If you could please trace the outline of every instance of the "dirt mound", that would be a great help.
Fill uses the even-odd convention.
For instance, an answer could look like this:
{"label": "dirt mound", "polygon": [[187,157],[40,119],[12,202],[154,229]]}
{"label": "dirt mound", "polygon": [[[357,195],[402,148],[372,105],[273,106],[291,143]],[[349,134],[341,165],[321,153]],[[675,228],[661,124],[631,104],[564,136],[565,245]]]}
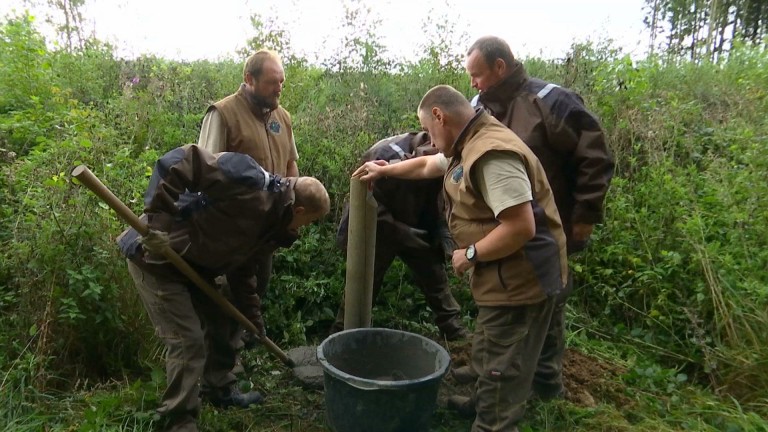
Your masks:
{"label": "dirt mound", "polygon": [[627,372],[621,367],[587,355],[574,349],[567,349],[564,356],[563,369],[564,384],[566,388],[566,399],[575,404],[590,407],[595,407],[599,401],[607,402],[619,405],[626,405],[630,401],[623,393],[623,389],[619,376]]}
{"label": "dirt mound", "polygon": [[[564,356],[563,367],[563,377],[566,390],[566,399],[570,402],[580,406],[593,407],[602,402],[623,406],[631,402],[624,394],[619,377],[626,372],[622,367],[607,362],[574,349],[567,349]],[[466,341],[448,344],[447,348],[451,355],[452,362],[451,369],[470,364],[471,343]],[[439,396],[439,403],[443,403],[451,395],[469,395],[473,385],[463,385],[456,382],[449,372],[444,379]]]}

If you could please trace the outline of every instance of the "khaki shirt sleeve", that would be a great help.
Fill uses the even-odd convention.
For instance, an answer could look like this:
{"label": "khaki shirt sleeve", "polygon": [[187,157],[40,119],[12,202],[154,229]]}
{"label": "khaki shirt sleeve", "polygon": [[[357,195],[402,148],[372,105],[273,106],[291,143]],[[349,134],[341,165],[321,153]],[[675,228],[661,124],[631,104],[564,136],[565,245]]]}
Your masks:
{"label": "khaki shirt sleeve", "polygon": [[442,153],[437,153],[436,161],[438,162],[438,166],[445,172],[448,168],[450,164],[450,160]]}
{"label": "khaki shirt sleeve", "polygon": [[514,152],[490,151],[481,157],[475,164],[476,170],[473,179],[486,203],[492,210],[496,216],[507,208],[533,200],[531,185],[522,159]]}
{"label": "khaki shirt sleeve", "polygon": [[217,153],[226,151],[226,133],[220,113],[215,109],[211,109],[205,116],[202,123],[200,133],[198,140],[198,146],[203,148],[212,153]]}

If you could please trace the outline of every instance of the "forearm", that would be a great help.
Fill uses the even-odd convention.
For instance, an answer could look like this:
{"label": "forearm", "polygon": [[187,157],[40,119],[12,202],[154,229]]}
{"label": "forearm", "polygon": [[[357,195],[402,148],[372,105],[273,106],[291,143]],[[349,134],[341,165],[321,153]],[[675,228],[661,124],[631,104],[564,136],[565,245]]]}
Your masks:
{"label": "forearm", "polygon": [[417,158],[412,159],[396,163],[392,163],[383,167],[381,174],[385,177],[392,177],[404,179],[416,179],[423,178],[423,174],[427,165],[425,160]]}
{"label": "forearm", "polygon": [[296,160],[292,160],[288,162],[288,163],[286,171],[286,176],[289,177],[297,177],[299,176],[299,172]]}
{"label": "forearm", "polygon": [[481,240],[475,243],[477,259],[480,262],[494,261],[505,257],[511,255],[521,248],[533,237],[529,229],[515,224],[500,224]]}
{"label": "forearm", "polygon": [[380,173],[379,177],[392,177],[404,179],[424,179],[440,177],[444,172],[436,161],[434,154],[410,159],[393,164],[389,164],[381,167]]}
{"label": "forearm", "polygon": [[500,224],[481,239],[475,243],[475,259],[471,263],[466,256],[466,248],[453,251],[452,264],[455,271],[460,276],[471,267],[479,262],[488,262],[504,258],[514,253],[524,246],[535,234],[535,223],[530,202],[507,208],[500,213],[498,217]]}

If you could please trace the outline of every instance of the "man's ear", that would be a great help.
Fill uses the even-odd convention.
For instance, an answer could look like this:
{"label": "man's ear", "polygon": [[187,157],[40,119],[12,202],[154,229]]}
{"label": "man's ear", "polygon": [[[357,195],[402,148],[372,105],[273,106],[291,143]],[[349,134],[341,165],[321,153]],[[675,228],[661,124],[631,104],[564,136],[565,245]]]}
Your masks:
{"label": "man's ear", "polygon": [[440,124],[443,125],[444,121],[444,114],[442,110],[438,107],[433,107],[431,111],[434,119]]}
{"label": "man's ear", "polygon": [[293,214],[296,215],[301,215],[305,213],[306,213],[306,208],[303,206],[294,206],[293,209]]}
{"label": "man's ear", "polygon": [[505,72],[507,68],[506,62],[503,60],[499,58],[497,58],[494,63],[495,68],[499,75],[504,75]]}
{"label": "man's ear", "polygon": [[252,76],[250,72],[246,72],[244,76],[244,82],[249,85],[253,85],[255,81],[255,78]]}

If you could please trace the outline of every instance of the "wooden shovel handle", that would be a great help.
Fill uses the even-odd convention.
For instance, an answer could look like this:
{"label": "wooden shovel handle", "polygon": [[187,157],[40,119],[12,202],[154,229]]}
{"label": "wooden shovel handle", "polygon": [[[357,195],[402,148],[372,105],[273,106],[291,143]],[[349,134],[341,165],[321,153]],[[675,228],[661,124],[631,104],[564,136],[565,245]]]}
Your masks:
{"label": "wooden shovel handle", "polygon": [[[147,234],[149,230],[148,226],[144,223],[120,200],[84,165],[79,165],[72,171],[71,175],[76,178],[117,213],[119,217],[127,223],[143,236]],[[208,296],[223,309],[225,313],[237,321],[246,329],[255,335],[259,334],[253,323],[249,320],[220,293],[207,282],[182,258],[171,248],[167,247],[163,251],[163,255],[180,271],[185,275]],[[278,346],[265,336],[261,336],[259,341],[272,353],[276,356],[287,366],[293,368],[295,364]]]}

